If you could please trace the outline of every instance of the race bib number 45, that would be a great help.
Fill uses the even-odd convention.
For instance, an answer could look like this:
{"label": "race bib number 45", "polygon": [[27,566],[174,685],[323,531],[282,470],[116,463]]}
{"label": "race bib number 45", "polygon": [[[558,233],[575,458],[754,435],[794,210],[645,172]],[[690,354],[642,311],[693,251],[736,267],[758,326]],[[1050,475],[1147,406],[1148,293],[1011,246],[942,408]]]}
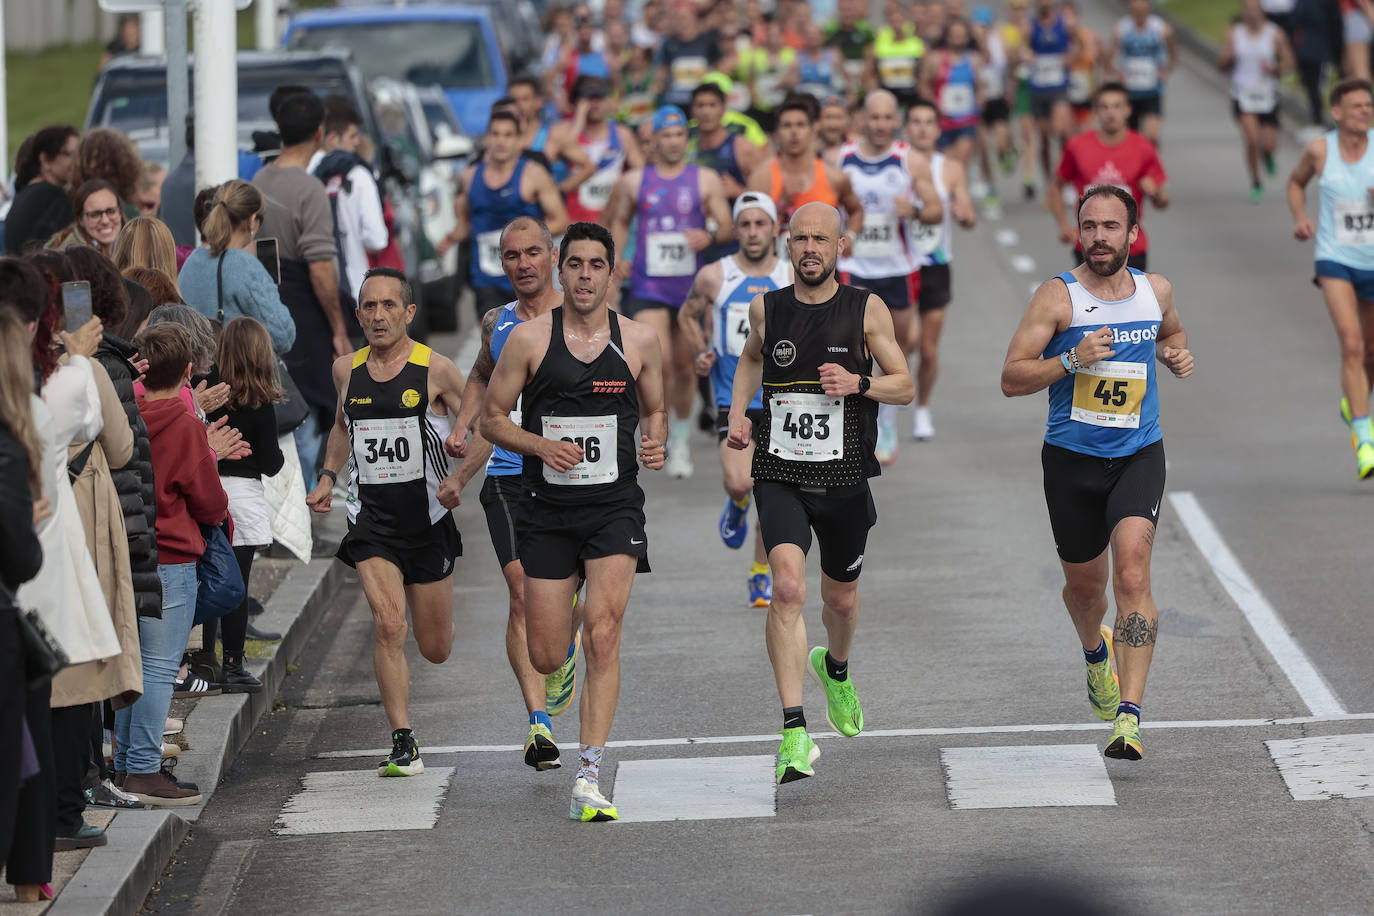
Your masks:
{"label": "race bib number 45", "polygon": [[844,399],[821,394],[787,393],[770,396],[769,405],[771,419],[769,449],[772,454],[786,460],[812,462],[830,461],[843,458]]}
{"label": "race bib number 45", "polygon": [[418,417],[407,417],[355,420],[351,426],[355,459],[360,483],[370,485],[398,483],[418,479],[424,475]]}
{"label": "race bib number 45", "polygon": [[1095,426],[1113,428],[1140,428],[1140,408],[1146,392],[1149,366],[1142,362],[1100,361],[1075,373],[1071,415],[1071,419]]}
{"label": "race bib number 45", "polygon": [[610,483],[618,479],[617,443],[617,417],[612,415],[589,417],[567,417],[547,416],[543,418],[543,436],[548,439],[572,442],[583,450],[583,460],[568,471],[557,471],[545,464],[543,474],[545,481],[552,484],[578,486]]}

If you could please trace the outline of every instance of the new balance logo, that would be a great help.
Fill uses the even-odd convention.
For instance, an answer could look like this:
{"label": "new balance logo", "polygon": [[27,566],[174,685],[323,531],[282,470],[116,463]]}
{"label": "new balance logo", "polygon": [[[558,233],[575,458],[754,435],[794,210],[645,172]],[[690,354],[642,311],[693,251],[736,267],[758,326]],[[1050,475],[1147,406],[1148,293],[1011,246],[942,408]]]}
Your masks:
{"label": "new balance logo", "polygon": [[626,392],[627,382],[622,380],[610,380],[604,381],[594,380],[592,383],[592,393],[619,394]]}

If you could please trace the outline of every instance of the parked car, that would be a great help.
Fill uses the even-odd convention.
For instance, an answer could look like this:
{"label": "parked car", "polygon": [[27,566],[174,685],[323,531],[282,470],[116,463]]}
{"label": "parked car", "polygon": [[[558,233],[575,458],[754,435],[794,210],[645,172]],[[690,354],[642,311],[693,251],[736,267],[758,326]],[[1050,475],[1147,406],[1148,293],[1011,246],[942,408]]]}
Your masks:
{"label": "parked car", "polygon": [[485,8],[450,4],[354,7],[308,10],[290,18],[282,41],[288,49],[345,49],[353,52],[353,58],[369,81],[383,76],[418,85],[438,84],[443,87],[468,136],[484,134],[491,104],[507,92],[508,68],[491,16]]}
{"label": "parked car", "polygon": [[[505,58],[509,74],[538,73],[543,47],[542,15],[547,8],[547,0],[441,0],[425,0],[430,5],[453,5],[485,8],[489,13]],[[336,0],[335,6],[347,8],[408,5],[408,0]]]}

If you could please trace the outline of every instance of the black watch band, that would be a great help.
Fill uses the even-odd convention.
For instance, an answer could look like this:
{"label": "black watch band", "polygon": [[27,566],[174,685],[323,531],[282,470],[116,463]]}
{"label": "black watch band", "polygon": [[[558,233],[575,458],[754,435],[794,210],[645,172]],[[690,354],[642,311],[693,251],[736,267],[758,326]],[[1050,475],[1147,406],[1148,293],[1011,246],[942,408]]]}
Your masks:
{"label": "black watch band", "polygon": [[865,395],[869,390],[871,386],[871,377],[867,375],[862,375],[859,377],[858,390],[858,394],[861,396]]}
{"label": "black watch band", "polygon": [[327,468],[321,468],[318,473],[320,477],[327,476],[337,485],[338,479],[337,472]]}

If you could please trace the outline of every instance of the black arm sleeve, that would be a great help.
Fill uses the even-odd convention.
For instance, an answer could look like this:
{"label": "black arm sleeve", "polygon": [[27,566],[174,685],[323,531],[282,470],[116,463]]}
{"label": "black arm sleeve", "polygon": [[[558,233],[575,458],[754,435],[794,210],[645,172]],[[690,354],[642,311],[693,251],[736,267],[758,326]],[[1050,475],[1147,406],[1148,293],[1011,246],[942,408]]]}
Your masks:
{"label": "black arm sleeve", "polygon": [[28,485],[29,471],[27,456],[21,445],[6,430],[0,429],[0,579],[8,589],[12,590],[37,575],[42,563],[42,549],[32,522],[33,512],[33,499]]}

